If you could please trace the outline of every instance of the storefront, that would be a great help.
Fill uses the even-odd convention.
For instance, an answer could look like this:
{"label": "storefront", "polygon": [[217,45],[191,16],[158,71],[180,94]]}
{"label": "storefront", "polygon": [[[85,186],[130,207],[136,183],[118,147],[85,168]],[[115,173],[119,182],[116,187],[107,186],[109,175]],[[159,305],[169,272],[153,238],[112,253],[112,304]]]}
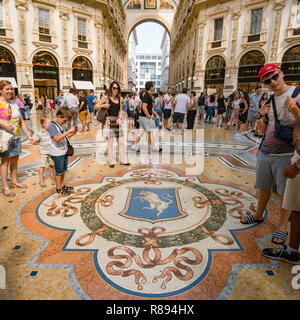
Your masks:
{"label": "storefront", "polygon": [[53,99],[57,96],[59,89],[59,74],[58,63],[53,55],[46,51],[39,51],[33,58],[33,68],[34,88],[34,92],[36,100],[42,96],[45,98]]}
{"label": "storefront", "polygon": [[0,46],[0,80],[6,80],[10,81],[15,89],[15,94],[19,93],[18,92],[17,83],[16,78],[17,80],[16,71],[16,66],[14,57],[11,52],[7,49],[3,47]]}
{"label": "storefront", "polygon": [[89,60],[83,56],[79,56],[73,61],[72,68],[73,81],[74,87],[78,90],[86,90],[87,92],[92,89],[95,90],[93,83],[93,73],[92,66]]}
{"label": "storefront", "polygon": [[254,50],[247,53],[241,58],[239,66],[238,77],[238,84],[237,86],[238,90],[243,90],[249,93],[258,86],[261,86],[260,80],[258,76],[258,73],[261,67],[263,67],[265,63],[265,57],[260,51]]}
{"label": "storefront", "polygon": [[281,68],[284,73],[284,78],[286,83],[290,85],[296,86],[300,86],[300,45],[297,45],[287,50],[284,55],[282,59],[282,61]]}
{"label": "storefront", "polygon": [[226,63],[223,57],[221,56],[213,56],[213,57],[209,59],[206,65],[205,72],[204,88],[207,93],[210,94],[215,93],[219,94],[223,94],[224,83],[225,73]]}

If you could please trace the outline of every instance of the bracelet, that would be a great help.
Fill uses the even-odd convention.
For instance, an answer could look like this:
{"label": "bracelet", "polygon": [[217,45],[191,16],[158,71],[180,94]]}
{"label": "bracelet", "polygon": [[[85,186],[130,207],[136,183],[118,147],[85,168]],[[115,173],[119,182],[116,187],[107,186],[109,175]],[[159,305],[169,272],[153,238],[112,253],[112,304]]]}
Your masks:
{"label": "bracelet", "polygon": [[299,140],[300,140],[300,137],[298,137],[293,140],[293,145],[295,145],[296,141]]}
{"label": "bracelet", "polygon": [[255,115],[255,118],[258,120],[262,119],[263,117],[258,111]]}
{"label": "bracelet", "polygon": [[293,108],[297,107],[297,104],[296,103],[292,103],[288,108],[288,110],[292,110]]}

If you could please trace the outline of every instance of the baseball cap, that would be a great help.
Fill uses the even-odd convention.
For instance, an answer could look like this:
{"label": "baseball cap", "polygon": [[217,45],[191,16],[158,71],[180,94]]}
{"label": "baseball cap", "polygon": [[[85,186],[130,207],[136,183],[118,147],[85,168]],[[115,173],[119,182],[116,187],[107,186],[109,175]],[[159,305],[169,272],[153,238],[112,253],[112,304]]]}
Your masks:
{"label": "baseball cap", "polygon": [[274,71],[281,68],[278,65],[274,64],[269,63],[271,64],[267,64],[259,70],[258,77],[259,75],[260,80],[262,80],[265,75]]}

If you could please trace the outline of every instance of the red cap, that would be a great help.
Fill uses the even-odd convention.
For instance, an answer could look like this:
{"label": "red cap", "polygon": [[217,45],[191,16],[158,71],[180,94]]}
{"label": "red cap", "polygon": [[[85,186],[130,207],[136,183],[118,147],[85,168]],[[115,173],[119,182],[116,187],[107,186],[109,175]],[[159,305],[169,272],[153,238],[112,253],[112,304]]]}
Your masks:
{"label": "red cap", "polygon": [[265,75],[278,69],[279,69],[281,68],[277,65],[273,64],[267,64],[259,70],[258,77],[259,75],[260,80],[262,80]]}

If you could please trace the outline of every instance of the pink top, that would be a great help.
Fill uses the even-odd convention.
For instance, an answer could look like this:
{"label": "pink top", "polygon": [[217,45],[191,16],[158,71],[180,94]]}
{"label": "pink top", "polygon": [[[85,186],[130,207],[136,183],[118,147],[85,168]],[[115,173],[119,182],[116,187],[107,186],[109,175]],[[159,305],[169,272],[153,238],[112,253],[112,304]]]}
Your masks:
{"label": "pink top", "polygon": [[24,104],[22,100],[18,98],[16,98],[15,101],[19,107],[20,109],[24,109]]}

